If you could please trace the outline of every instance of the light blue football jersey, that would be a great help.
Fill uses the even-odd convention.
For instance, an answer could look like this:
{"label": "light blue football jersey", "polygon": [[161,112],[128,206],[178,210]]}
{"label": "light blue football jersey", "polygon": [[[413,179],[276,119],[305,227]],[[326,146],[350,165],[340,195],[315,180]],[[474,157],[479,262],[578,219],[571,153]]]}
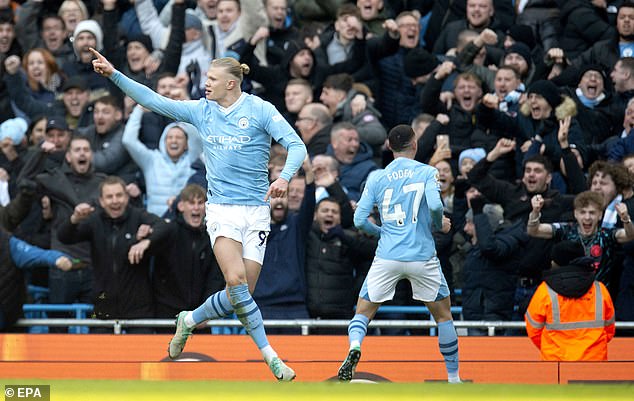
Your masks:
{"label": "light blue football jersey", "polygon": [[262,205],[266,204],[264,198],[269,188],[268,173],[271,137],[289,150],[286,164],[280,176],[289,181],[302,164],[306,154],[306,149],[301,139],[273,105],[256,96],[243,93],[235,103],[226,109],[216,102],[203,99],[192,101],[177,101],[162,96],[116,71],[111,77],[112,81],[138,103],[158,113],[179,121],[189,122],[197,128],[203,142],[203,149],[209,192],[208,202],[221,204]]}
{"label": "light blue football jersey", "polygon": [[[437,169],[411,159],[400,157],[393,161],[384,169],[373,172],[369,176],[363,193],[355,211],[354,220],[356,226],[368,232],[380,235],[376,256],[383,259],[402,261],[423,261],[431,259],[436,254],[434,241],[432,235],[432,222],[435,229],[441,229],[443,208],[440,192]],[[368,215],[373,211],[374,206],[378,207],[382,225],[378,227],[367,220]]]}

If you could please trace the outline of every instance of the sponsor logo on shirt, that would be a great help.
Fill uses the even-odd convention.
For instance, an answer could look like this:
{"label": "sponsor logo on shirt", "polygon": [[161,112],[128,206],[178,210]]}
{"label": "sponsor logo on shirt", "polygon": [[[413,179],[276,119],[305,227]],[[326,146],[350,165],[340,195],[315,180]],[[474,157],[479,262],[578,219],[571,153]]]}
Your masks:
{"label": "sponsor logo on shirt", "polygon": [[207,135],[206,141],[212,144],[213,149],[220,150],[238,150],[242,149],[242,146],[247,144],[251,141],[251,137],[245,135],[241,135],[233,137],[229,136]]}

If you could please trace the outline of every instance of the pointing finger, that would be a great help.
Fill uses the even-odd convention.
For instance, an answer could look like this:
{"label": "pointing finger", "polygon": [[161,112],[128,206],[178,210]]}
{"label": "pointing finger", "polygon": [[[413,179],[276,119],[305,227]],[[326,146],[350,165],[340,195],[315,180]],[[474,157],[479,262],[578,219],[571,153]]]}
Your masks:
{"label": "pointing finger", "polygon": [[96,57],[101,60],[103,57],[98,51],[91,47],[89,47],[89,51],[91,51],[95,57]]}

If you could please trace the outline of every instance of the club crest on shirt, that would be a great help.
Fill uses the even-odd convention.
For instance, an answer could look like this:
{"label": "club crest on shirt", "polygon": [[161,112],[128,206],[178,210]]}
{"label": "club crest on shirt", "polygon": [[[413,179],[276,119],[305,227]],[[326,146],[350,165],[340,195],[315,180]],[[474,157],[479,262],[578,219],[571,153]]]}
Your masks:
{"label": "club crest on shirt", "polygon": [[238,127],[242,129],[245,129],[249,127],[249,121],[247,117],[243,117],[238,120]]}
{"label": "club crest on shirt", "polygon": [[437,172],[435,172],[434,177],[435,183],[437,188],[440,189],[441,186],[439,177],[439,173]]}

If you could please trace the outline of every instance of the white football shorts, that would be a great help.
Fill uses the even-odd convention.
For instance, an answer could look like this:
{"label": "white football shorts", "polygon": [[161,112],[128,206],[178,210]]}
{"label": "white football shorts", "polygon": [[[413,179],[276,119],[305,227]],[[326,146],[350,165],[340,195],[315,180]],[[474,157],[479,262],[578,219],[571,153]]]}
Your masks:
{"label": "white football shorts", "polygon": [[441,300],[449,296],[449,290],[438,259],[434,257],[427,261],[406,262],[382,259],[375,257],[360,291],[360,297],[374,303],[381,303],[393,299],[397,283],[402,279],[407,279],[411,283],[413,298],[425,302],[432,302]]}
{"label": "white football shorts", "polygon": [[267,239],[270,231],[270,206],[266,205],[256,206],[238,205],[216,204],[208,203],[206,206],[206,218],[207,230],[213,247],[218,237],[224,237],[232,239],[241,243],[243,248],[243,258],[253,260],[257,262],[261,265],[263,262]]}

